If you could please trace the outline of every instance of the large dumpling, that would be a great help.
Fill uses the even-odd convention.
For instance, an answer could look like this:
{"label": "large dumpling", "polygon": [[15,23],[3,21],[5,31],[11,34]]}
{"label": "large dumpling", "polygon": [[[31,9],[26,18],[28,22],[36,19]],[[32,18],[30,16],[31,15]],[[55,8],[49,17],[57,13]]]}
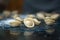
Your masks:
{"label": "large dumpling", "polygon": [[28,28],[33,28],[35,26],[34,23],[33,19],[31,18],[25,18],[24,21],[25,26]]}
{"label": "large dumpling", "polygon": [[27,18],[35,18],[35,15],[31,14],[29,14],[28,13]]}
{"label": "large dumpling", "polygon": [[21,24],[21,22],[16,20],[15,20],[11,22],[10,21],[10,26],[14,27],[22,25]]}

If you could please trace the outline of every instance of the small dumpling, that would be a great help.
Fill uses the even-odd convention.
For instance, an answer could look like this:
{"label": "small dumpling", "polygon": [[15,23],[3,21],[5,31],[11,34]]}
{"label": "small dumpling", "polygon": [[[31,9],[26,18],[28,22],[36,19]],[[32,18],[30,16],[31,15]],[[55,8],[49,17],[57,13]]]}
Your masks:
{"label": "small dumpling", "polygon": [[56,19],[60,16],[59,14],[53,14],[52,13],[51,18],[55,20]]}
{"label": "small dumpling", "polygon": [[39,12],[38,14],[37,12],[37,18],[40,19],[44,19],[45,17],[44,13],[43,12]]}
{"label": "small dumpling", "polygon": [[53,14],[49,13],[45,13],[46,18],[47,17],[49,17]]}
{"label": "small dumpling", "polygon": [[28,28],[33,28],[35,26],[34,23],[33,19],[31,18],[25,18],[23,22],[24,22],[25,26]]}
{"label": "small dumpling", "polygon": [[12,14],[12,18],[15,18],[20,16],[18,14],[14,14],[13,16]]}
{"label": "small dumpling", "polygon": [[19,17],[14,18],[19,21],[23,21],[23,19]]}
{"label": "small dumpling", "polygon": [[5,17],[9,17],[11,14],[11,12],[6,10],[4,12],[3,10],[3,14]]}
{"label": "small dumpling", "polygon": [[38,19],[33,19],[33,20],[35,24],[36,25],[38,25],[42,22],[37,20]]}
{"label": "small dumpling", "polygon": [[44,20],[47,25],[50,25],[54,23],[56,21],[50,18],[51,17],[46,17]]}
{"label": "small dumpling", "polygon": [[14,14],[18,14],[18,12],[19,11],[16,10],[12,11],[13,16]]}
{"label": "small dumpling", "polygon": [[12,22],[10,22],[10,26],[14,27],[22,25],[21,24],[21,22],[16,20]]}
{"label": "small dumpling", "polygon": [[27,18],[35,18],[35,15],[31,14],[29,14],[28,13]]}

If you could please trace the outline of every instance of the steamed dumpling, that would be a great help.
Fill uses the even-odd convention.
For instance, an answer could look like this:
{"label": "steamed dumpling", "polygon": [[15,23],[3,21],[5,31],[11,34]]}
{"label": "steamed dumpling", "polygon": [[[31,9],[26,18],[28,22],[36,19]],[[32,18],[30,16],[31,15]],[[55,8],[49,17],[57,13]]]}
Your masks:
{"label": "steamed dumpling", "polygon": [[12,22],[10,22],[10,25],[14,27],[22,25],[21,24],[21,22],[16,20]]}
{"label": "steamed dumpling", "polygon": [[28,28],[33,28],[35,26],[34,23],[33,19],[29,18],[25,18],[24,21],[25,26]]}
{"label": "steamed dumpling", "polygon": [[19,21],[23,21],[24,20],[19,17],[14,18]]}
{"label": "steamed dumpling", "polygon": [[35,15],[31,14],[28,14],[27,17],[30,18],[35,18]]}
{"label": "steamed dumpling", "polygon": [[56,21],[50,18],[51,17],[46,17],[44,20],[47,25],[50,25],[54,23]]}
{"label": "steamed dumpling", "polygon": [[44,13],[42,12],[43,13],[39,12],[41,13],[37,13],[37,18],[40,19],[44,19],[45,17]]}
{"label": "steamed dumpling", "polygon": [[53,19],[57,19],[60,15],[58,14],[52,14],[51,17]]}

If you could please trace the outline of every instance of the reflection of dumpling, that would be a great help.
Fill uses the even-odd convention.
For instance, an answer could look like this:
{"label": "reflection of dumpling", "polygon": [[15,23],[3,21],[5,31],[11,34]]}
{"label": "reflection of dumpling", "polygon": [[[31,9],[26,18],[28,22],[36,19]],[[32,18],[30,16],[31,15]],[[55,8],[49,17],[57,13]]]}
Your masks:
{"label": "reflection of dumpling", "polygon": [[31,28],[33,28],[35,26],[33,20],[30,18],[26,18],[25,20],[24,18],[24,23],[26,27]]}
{"label": "reflection of dumpling", "polygon": [[53,19],[57,19],[60,15],[58,14],[52,14],[51,17]]}
{"label": "reflection of dumpling", "polygon": [[56,30],[52,29],[50,29],[46,30],[47,33],[51,34]]}
{"label": "reflection of dumpling", "polygon": [[10,32],[11,35],[15,35],[15,36],[20,34],[21,33],[14,32]]}
{"label": "reflection of dumpling", "polygon": [[43,13],[37,13],[37,18],[40,19],[44,19],[45,17]]}
{"label": "reflection of dumpling", "polygon": [[6,17],[9,17],[10,15],[10,11],[3,11],[3,15]]}
{"label": "reflection of dumpling", "polygon": [[35,15],[31,14],[27,15],[28,18],[35,18]]}
{"label": "reflection of dumpling", "polygon": [[33,19],[34,23],[37,25],[38,25],[42,22],[37,20],[38,19]]}
{"label": "reflection of dumpling", "polygon": [[12,22],[10,22],[10,25],[14,27],[22,25],[21,24],[21,22],[16,20]]}
{"label": "reflection of dumpling", "polygon": [[46,17],[44,20],[47,25],[48,25],[52,24],[56,21],[50,18],[51,17]]}

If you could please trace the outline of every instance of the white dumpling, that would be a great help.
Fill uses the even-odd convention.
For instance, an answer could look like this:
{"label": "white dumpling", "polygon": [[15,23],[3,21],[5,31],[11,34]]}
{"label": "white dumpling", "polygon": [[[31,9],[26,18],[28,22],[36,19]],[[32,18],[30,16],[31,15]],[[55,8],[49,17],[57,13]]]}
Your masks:
{"label": "white dumpling", "polygon": [[50,25],[54,23],[56,21],[50,18],[51,17],[46,17],[44,20],[47,25]]}
{"label": "white dumpling", "polygon": [[33,19],[33,20],[35,24],[36,25],[38,25],[42,22],[37,20],[38,19]]}
{"label": "white dumpling", "polygon": [[19,21],[23,21],[23,19],[19,17],[14,18]]}
{"label": "white dumpling", "polygon": [[53,19],[57,19],[60,15],[58,14],[52,14],[51,17]]}
{"label": "white dumpling", "polygon": [[47,13],[45,13],[46,18],[47,17],[49,17],[53,14]]}
{"label": "white dumpling", "polygon": [[16,20],[15,20],[11,22],[10,21],[10,26],[14,27],[22,25],[21,24],[21,22]]}
{"label": "white dumpling", "polygon": [[30,18],[26,18],[25,20],[24,18],[24,23],[27,28],[32,28],[36,25],[34,25],[34,21]]}
{"label": "white dumpling", "polygon": [[37,13],[37,18],[40,19],[44,19],[45,18],[44,13]]}
{"label": "white dumpling", "polygon": [[16,10],[12,11],[13,16],[14,14],[18,14],[18,12],[19,11]]}
{"label": "white dumpling", "polygon": [[28,13],[27,18],[35,18],[35,15],[31,14],[29,14]]}

